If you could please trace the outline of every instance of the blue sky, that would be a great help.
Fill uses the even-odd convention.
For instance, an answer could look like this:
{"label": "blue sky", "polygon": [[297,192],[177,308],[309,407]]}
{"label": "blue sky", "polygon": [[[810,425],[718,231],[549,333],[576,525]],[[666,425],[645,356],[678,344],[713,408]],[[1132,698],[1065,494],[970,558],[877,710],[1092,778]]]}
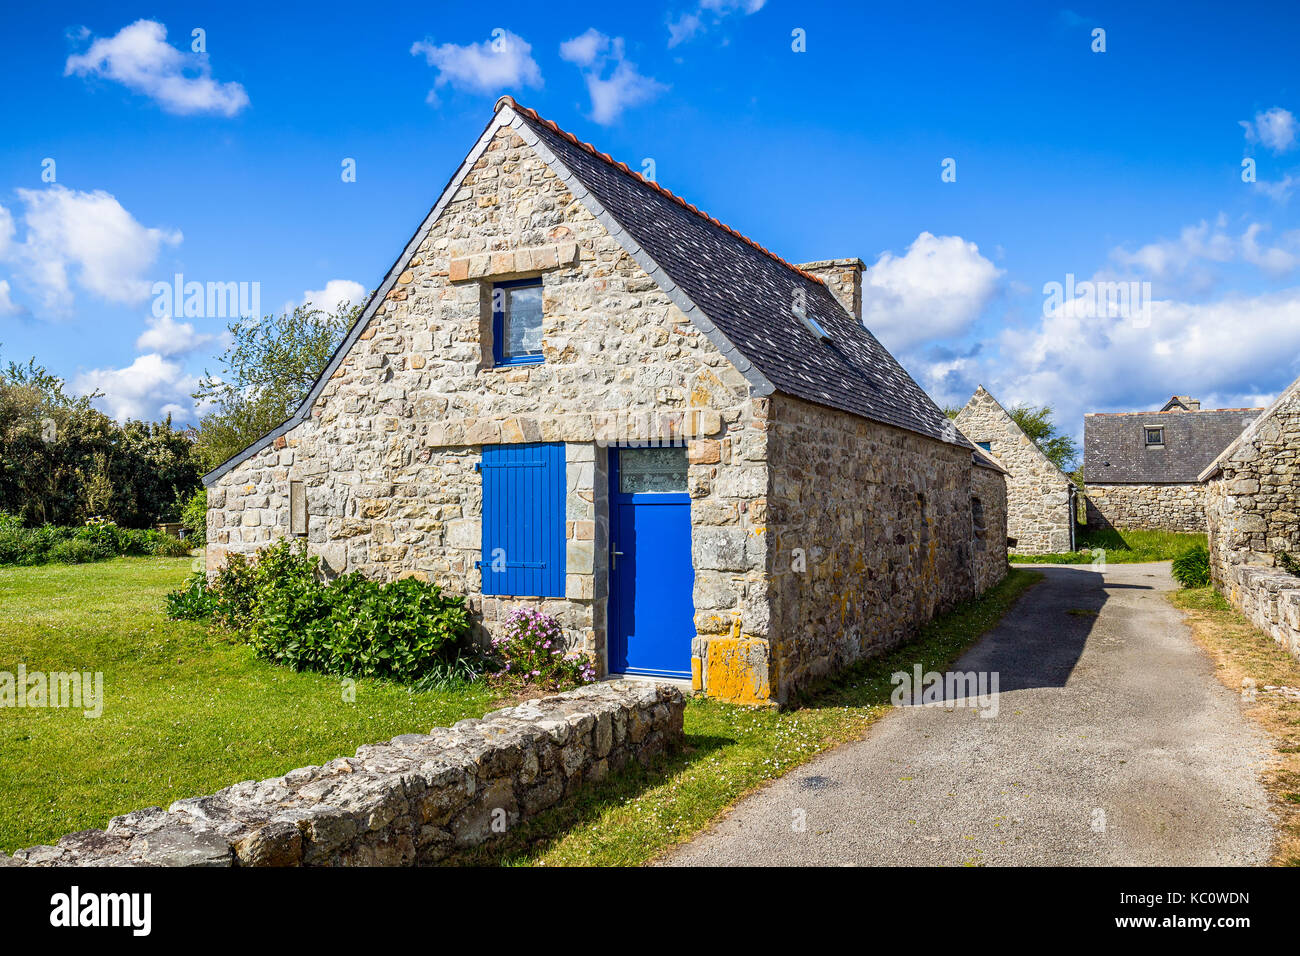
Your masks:
{"label": "blue sky", "polygon": [[[1300,66],[1300,12],[1292,3],[1225,9],[1222,4],[976,5],[797,4],[763,0],[689,0],[661,5],[529,3],[329,6],[298,4],[28,4],[10,9],[0,43],[0,117],[0,355],[37,359],[81,388],[99,388],[112,415],[195,417],[187,394],[221,349],[221,317],[155,318],[153,286],[181,272],[187,281],[259,283],[261,311],[374,288],[506,93],[635,168],[652,158],[659,182],[792,261],[859,255],[867,264],[867,323],[939,402],[960,404],[981,381],[1003,401],[1053,404],[1066,431],[1081,433],[1083,412],[1157,407],[1175,391],[1225,407],[1261,403],[1300,374]],[[1072,281],[1134,282],[1144,306],[1111,314],[1078,301],[1045,308],[1044,285]],[[342,180],[343,160],[355,160],[356,182]],[[201,29],[205,55],[192,52],[194,29]],[[955,182],[940,177],[947,159],[955,161]],[[1243,160],[1253,160],[1255,181],[1243,181]]]}

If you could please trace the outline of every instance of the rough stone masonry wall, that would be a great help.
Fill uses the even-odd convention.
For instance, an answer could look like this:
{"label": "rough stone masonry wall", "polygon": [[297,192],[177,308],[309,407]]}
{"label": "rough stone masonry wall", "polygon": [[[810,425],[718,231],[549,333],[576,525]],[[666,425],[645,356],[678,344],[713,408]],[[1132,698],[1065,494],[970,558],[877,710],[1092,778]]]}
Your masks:
{"label": "rough stone masonry wall", "polygon": [[[500,130],[411,259],[370,325],[325,388],[308,421],[222,477],[210,491],[208,568],[215,569],[230,551],[250,553],[289,532],[288,482],[305,481],[309,521],[307,542],[334,572],[358,570],[379,580],[414,574],[467,597],[489,632],[508,607],[536,602],[561,621],[571,647],[587,651],[603,667],[608,536],[605,444],[671,437],[688,441],[697,623],[706,634],[722,620],[753,635],[766,635],[762,502],[766,492],[766,436],[745,380],[512,130]],[[481,479],[473,469],[485,444],[562,441],[568,444],[567,582],[565,598],[542,600],[481,597]],[[490,282],[540,273],[544,284],[544,364],[492,367]]]}
{"label": "rough stone masonry wall", "polygon": [[1300,391],[1293,387],[1266,416],[1249,429],[1228,456],[1220,461],[1221,470],[1204,486],[1212,578],[1219,591],[1257,626],[1287,648],[1294,655],[1300,658],[1300,579],[1276,567],[1279,551],[1300,559]]}
{"label": "rough stone masonry wall", "polygon": [[601,683],[505,709],[429,733],[402,735],[387,743],[361,747],[356,756],[300,769],[270,780],[242,782],[209,796],[179,800],[166,811],[155,807],[114,818],[104,831],[89,830],[64,836],[57,845],[19,850],[12,859],[0,854],[0,865],[61,866],[124,865],[161,866],[264,866],[413,865],[439,862],[459,851],[482,845],[633,760],[643,762],[682,743],[684,699],[676,688],[622,681]]}
{"label": "rough stone masonry wall", "polygon": [[972,496],[979,499],[983,528],[976,528],[974,558],[976,593],[982,593],[1005,578],[1008,567],[1008,550],[1006,545],[1008,534],[1008,486],[1004,475],[997,471],[983,467],[974,467],[972,471]]}
{"label": "rough stone masonry wall", "polygon": [[[919,625],[976,593],[980,585],[1005,573],[1005,492],[999,486],[1002,475],[973,487],[971,451],[785,396],[773,396],[768,450],[773,476],[767,511],[772,598],[771,647],[767,672],[777,701],[786,701],[792,691],[863,657],[875,655],[912,637]],[[994,571],[974,558],[972,496],[993,498],[984,513]]]}
{"label": "rough stone masonry wall", "polygon": [[1183,532],[1202,532],[1206,531],[1204,490],[1200,484],[1090,484],[1086,485],[1086,501],[1087,524],[1089,528],[1122,528],[1165,530]]}
{"label": "rough stone masonry wall", "polygon": [[1215,584],[1231,603],[1258,628],[1270,636],[1294,657],[1300,660],[1300,578],[1278,568],[1239,564],[1226,567],[1216,577]]}
{"label": "rough stone masonry wall", "polygon": [[1038,554],[1061,553],[1071,550],[1072,515],[1070,505],[1071,482],[1036,446],[989,393],[981,387],[955,419],[956,426],[973,442],[989,442],[990,452],[1007,468],[1007,535],[1017,541],[1016,554]]}

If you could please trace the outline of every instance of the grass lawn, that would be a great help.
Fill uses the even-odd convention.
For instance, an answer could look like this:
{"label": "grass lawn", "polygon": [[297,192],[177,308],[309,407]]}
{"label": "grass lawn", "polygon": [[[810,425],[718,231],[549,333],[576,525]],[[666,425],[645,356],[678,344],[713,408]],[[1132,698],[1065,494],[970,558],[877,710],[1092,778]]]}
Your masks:
{"label": "grass lawn", "polygon": [[298,673],[257,660],[248,647],[208,633],[204,624],[168,621],[162,613],[163,595],[178,586],[190,571],[191,558],[121,558],[90,564],[0,569],[0,671],[15,673],[20,662],[29,671],[102,671],[105,700],[101,717],[87,720],[79,710],[0,708],[0,851],[54,841],[66,832],[103,827],[113,815],[214,791],[241,780],[265,778],[353,753],[358,746],[405,733],[420,732],[492,709],[493,694],[481,686],[416,694],[394,684],[369,680],[357,681],[355,703],[344,702],[340,679],[312,673]]}
{"label": "grass lawn", "polygon": [[1014,555],[1009,559],[1013,563],[1090,564],[1100,556],[1092,554],[1094,549],[1104,549],[1106,562],[1115,564],[1140,563],[1171,560],[1197,544],[1207,546],[1207,536],[1202,533],[1185,533],[1155,530],[1124,529],[1120,530],[1093,530],[1081,531],[1076,539],[1079,550],[1064,553],[1033,555]]}
{"label": "grass lawn", "polygon": [[1300,700],[1270,687],[1300,689],[1300,663],[1270,637],[1257,629],[1211,587],[1170,592],[1172,602],[1183,610],[1194,635],[1211,656],[1218,678],[1233,691],[1243,691],[1243,680],[1254,680],[1254,700],[1243,700],[1244,712],[1261,726],[1273,739],[1274,751],[1263,770],[1263,782],[1273,797],[1280,824],[1273,863],[1300,867]]}
{"label": "grass lawn", "polygon": [[885,657],[867,662],[807,697],[800,708],[782,712],[744,709],[697,698],[688,703],[685,715],[686,748],[649,770],[632,769],[588,790],[577,802],[551,810],[513,831],[501,844],[475,852],[466,862],[514,865],[635,865],[645,863],[713,823],[743,795],[842,742],[858,738],[890,709],[891,674],[919,662],[925,670],[944,670],[961,652],[997,623],[1024,591],[1043,576],[1039,573],[1017,568],[996,588],[929,625],[916,640]]}

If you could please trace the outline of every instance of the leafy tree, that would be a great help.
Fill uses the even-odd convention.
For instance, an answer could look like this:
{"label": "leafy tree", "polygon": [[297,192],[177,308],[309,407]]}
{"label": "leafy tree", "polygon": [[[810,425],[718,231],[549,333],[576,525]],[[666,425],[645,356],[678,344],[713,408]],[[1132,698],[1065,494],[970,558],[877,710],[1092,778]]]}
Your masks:
{"label": "leafy tree", "polygon": [[359,316],[362,308],[345,302],[329,314],[306,303],[290,312],[267,316],[261,321],[236,320],[228,325],[232,343],[220,357],[221,369],[218,375],[206,373],[193,397],[212,406],[201,420],[197,437],[198,451],[206,469],[212,469],[287,420],[304,399],[336,348]]}
{"label": "leafy tree", "polygon": [[178,496],[191,494],[199,483],[192,436],[172,430],[170,418],[158,423],[128,422],[122,426],[90,405],[99,393],[77,396],[67,393],[64,382],[31,359],[24,366],[11,362],[0,369],[0,510],[16,515],[25,524],[74,525],[94,516],[106,516],[124,527],[144,527],[175,515]]}
{"label": "leafy tree", "polygon": [[1071,436],[1060,433],[1052,420],[1053,410],[1050,406],[1035,407],[1024,405],[1018,405],[1007,413],[1043,453],[1063,472],[1069,472],[1078,454],[1077,444]]}

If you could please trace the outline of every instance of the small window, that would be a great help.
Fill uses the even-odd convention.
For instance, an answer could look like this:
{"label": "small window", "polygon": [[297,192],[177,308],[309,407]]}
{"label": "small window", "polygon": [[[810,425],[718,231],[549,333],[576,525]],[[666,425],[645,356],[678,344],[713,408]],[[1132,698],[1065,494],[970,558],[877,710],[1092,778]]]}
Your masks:
{"label": "small window", "polygon": [[1145,430],[1145,442],[1146,446],[1164,446],[1163,427],[1147,427]]}
{"label": "small window", "polygon": [[492,291],[494,362],[498,365],[536,364],[543,361],[542,342],[543,317],[542,310],[542,279],[536,278],[495,283]]}
{"label": "small window", "polygon": [[974,443],[980,448],[987,452],[991,452],[991,441],[979,441]]}

